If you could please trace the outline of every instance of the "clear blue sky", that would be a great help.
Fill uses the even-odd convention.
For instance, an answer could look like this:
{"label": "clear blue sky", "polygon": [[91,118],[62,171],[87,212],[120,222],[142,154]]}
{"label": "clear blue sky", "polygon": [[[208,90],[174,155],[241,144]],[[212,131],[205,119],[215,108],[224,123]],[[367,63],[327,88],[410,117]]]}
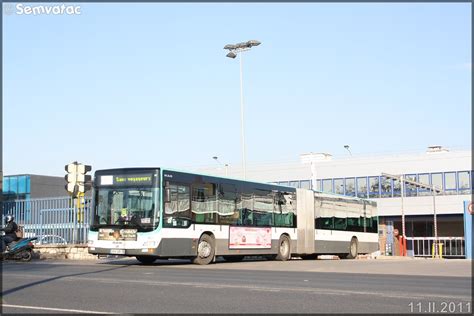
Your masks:
{"label": "clear blue sky", "polygon": [[349,143],[353,154],[423,150],[429,145],[442,145],[467,149],[471,147],[471,4],[320,4],[237,4],[81,4],[81,16],[3,16],[3,89],[4,174],[30,173],[63,176],[65,164],[75,160],[92,165],[94,169],[131,166],[165,166],[172,167],[213,165],[212,156],[218,155],[221,161],[236,165],[241,164],[239,62],[225,57],[224,45],[254,39],[263,43],[243,55],[246,145],[248,163],[298,159],[298,154],[310,152],[328,152],[336,156],[347,155],[343,146]]}

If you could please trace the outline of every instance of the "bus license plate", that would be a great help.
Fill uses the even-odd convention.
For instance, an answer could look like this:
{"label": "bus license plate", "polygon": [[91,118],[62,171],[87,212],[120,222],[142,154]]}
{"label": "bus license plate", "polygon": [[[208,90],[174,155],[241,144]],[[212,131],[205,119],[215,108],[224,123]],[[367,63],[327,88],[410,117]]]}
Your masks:
{"label": "bus license plate", "polygon": [[125,254],[125,250],[123,249],[111,249],[110,252],[112,254]]}

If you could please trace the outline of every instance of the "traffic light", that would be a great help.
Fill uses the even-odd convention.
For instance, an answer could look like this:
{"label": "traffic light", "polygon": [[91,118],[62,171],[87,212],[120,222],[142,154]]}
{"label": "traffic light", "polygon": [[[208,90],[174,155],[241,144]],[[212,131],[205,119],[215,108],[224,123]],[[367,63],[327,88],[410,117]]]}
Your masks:
{"label": "traffic light", "polygon": [[92,170],[91,166],[78,163],[77,161],[69,164],[65,166],[65,170],[69,173],[64,177],[67,183],[65,187],[68,192],[74,197],[78,197],[78,193],[84,193],[92,188],[92,179],[91,175],[87,175],[86,173]]}
{"label": "traffic light", "polygon": [[92,170],[91,166],[87,165],[79,164],[77,169],[78,173],[77,179],[79,187],[78,186],[78,191],[82,193],[91,190],[92,186],[92,179],[91,175],[87,175],[86,173]]}
{"label": "traffic light", "polygon": [[65,179],[67,183],[65,186],[66,191],[68,191],[71,195],[75,197],[76,196],[78,192],[77,177],[77,168],[78,164],[76,160],[75,162],[69,164],[65,166],[65,171],[69,173],[65,176]]}

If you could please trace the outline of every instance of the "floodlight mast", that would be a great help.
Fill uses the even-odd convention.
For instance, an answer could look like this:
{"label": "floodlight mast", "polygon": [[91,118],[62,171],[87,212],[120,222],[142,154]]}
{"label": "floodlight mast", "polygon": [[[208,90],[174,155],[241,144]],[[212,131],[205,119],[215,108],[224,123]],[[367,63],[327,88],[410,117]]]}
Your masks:
{"label": "floodlight mast", "polygon": [[242,62],[242,53],[251,49],[251,47],[260,45],[262,43],[254,39],[248,41],[235,44],[228,44],[224,46],[224,50],[225,49],[229,50],[229,53],[225,56],[234,59],[239,55],[240,56],[239,60],[240,64],[240,89],[241,99],[240,97],[241,103],[241,138],[242,154],[243,176],[246,180],[246,155],[245,144],[244,121],[244,112],[243,89],[243,85]]}

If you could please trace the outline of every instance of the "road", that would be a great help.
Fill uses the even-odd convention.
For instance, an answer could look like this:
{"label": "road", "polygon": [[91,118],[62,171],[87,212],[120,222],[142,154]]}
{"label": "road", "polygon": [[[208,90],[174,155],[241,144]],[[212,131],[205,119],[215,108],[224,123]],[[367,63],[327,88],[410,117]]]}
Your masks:
{"label": "road", "polygon": [[294,260],[290,262],[252,261],[237,263],[218,263],[205,266],[197,266],[184,261],[162,261],[150,266],[139,265],[135,259],[110,259],[97,261],[33,261],[29,263],[7,262],[3,263],[3,284],[2,293],[3,313],[108,313],[121,314],[144,313],[379,313],[402,313],[435,311],[472,312],[471,279],[471,261],[461,260],[421,260],[380,261],[372,260],[308,261]]}

